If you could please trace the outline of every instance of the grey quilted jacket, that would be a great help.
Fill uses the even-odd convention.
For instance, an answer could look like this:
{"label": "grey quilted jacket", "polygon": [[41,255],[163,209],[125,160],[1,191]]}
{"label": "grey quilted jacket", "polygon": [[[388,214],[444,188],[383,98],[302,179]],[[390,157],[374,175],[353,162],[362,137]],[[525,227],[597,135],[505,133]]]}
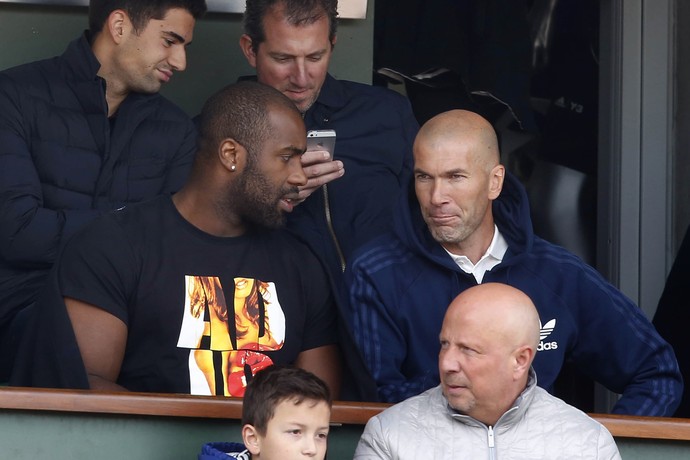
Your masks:
{"label": "grey quilted jacket", "polygon": [[484,459],[508,460],[565,459],[621,459],[613,438],[605,427],[582,412],[536,386],[536,375],[532,369],[527,387],[509,410],[491,427],[451,409],[438,386],[389,408],[370,419],[356,449],[354,460],[384,459],[399,460],[430,458],[435,460]]}

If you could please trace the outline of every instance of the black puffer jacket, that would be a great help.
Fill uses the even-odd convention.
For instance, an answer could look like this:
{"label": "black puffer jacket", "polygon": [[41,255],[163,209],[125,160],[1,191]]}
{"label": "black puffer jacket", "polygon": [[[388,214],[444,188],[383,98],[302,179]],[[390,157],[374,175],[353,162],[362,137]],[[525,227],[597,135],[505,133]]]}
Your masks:
{"label": "black puffer jacket", "polygon": [[158,94],[130,94],[121,105],[115,117],[108,119],[104,80],[97,76],[100,65],[92,51],[86,33],[70,44],[62,56],[27,64],[0,72],[0,327],[19,309],[32,302],[61,246],[76,230],[102,213],[180,189],[189,172],[195,150],[196,132],[193,123],[182,110]]}

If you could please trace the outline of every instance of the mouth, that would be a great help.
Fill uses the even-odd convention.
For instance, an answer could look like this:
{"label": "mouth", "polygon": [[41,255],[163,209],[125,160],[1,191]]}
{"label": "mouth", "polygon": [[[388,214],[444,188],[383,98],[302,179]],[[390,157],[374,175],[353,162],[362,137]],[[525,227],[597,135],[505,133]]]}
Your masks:
{"label": "mouth", "polygon": [[161,79],[162,81],[167,83],[171,78],[173,74],[172,70],[166,69],[158,69],[158,71],[161,75]]}
{"label": "mouth", "polygon": [[295,87],[289,86],[291,87],[287,87],[285,91],[289,93],[299,94],[303,94],[311,90],[311,87]]}
{"label": "mouth", "polygon": [[290,198],[286,196],[285,196],[279,200],[279,208],[283,211],[289,213],[293,211],[295,204],[295,203],[292,198]]}
{"label": "mouth", "polygon": [[310,94],[311,88],[289,88],[285,90],[285,94],[293,101],[300,102],[308,98]]}
{"label": "mouth", "polygon": [[458,396],[468,391],[468,387],[464,385],[456,385],[446,384],[445,387],[445,393],[449,396]]}
{"label": "mouth", "polygon": [[455,220],[457,216],[449,215],[429,215],[429,219],[434,225],[441,226],[451,225]]}

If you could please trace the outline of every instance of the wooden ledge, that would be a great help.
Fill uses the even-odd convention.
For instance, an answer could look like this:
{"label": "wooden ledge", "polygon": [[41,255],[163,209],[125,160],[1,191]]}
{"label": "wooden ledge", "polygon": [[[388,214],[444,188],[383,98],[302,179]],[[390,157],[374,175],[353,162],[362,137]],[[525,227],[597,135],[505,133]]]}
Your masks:
{"label": "wooden ledge", "polygon": [[[229,419],[241,420],[242,400],[237,398],[172,394],[144,393],[126,392],[120,393],[83,390],[68,390],[16,387],[1,387],[0,392],[0,409],[118,414]],[[365,424],[369,418],[389,406],[388,404],[349,402],[337,402],[333,405],[332,422],[338,424]]]}
{"label": "wooden ledge", "polygon": [[[167,394],[139,393],[118,393],[81,390],[66,390],[12,387],[0,387],[0,409],[108,414],[118,414],[175,417],[187,417],[241,420],[242,400],[237,398]],[[690,441],[690,419],[655,417],[639,417],[603,414],[591,414],[593,418],[604,424],[614,437],[668,440]],[[377,414],[390,405],[379,403],[351,402],[336,401],[333,406],[331,421],[335,424],[364,425],[369,418]]]}
{"label": "wooden ledge", "polygon": [[184,417],[241,419],[242,400],[238,398],[196,396],[177,394],[162,394],[125,392],[121,393],[84,390],[69,390],[15,387],[5,387],[0,389],[0,408],[7,409],[93,413],[144,415]]}
{"label": "wooden ledge", "polygon": [[652,417],[640,417],[606,414],[589,414],[595,419],[604,425],[611,433],[615,437],[621,437],[647,439],[657,439],[690,441],[690,419],[678,418]]}

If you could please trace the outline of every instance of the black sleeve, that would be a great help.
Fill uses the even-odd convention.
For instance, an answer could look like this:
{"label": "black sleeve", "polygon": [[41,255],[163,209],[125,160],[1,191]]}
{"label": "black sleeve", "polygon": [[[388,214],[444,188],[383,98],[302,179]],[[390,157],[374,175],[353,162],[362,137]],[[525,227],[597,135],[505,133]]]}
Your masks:
{"label": "black sleeve", "polygon": [[137,285],[140,271],[132,244],[112,214],[108,214],[95,222],[67,243],[59,262],[58,273],[58,280],[63,297],[73,298],[105,310],[128,325],[128,305]]}

